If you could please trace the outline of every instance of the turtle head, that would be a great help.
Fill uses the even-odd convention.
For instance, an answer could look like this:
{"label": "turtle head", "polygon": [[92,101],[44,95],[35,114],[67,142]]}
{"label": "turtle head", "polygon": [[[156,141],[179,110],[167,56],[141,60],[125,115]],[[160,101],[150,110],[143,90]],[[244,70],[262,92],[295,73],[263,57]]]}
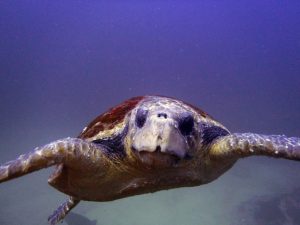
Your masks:
{"label": "turtle head", "polygon": [[197,129],[196,114],[189,107],[184,105],[178,101],[172,99],[156,97],[143,102],[136,107],[132,112],[129,119],[129,131],[128,135],[131,143],[131,150],[135,156],[145,164],[151,167],[165,167],[176,166],[180,164],[180,162],[185,161],[193,157],[197,146],[198,134]]}

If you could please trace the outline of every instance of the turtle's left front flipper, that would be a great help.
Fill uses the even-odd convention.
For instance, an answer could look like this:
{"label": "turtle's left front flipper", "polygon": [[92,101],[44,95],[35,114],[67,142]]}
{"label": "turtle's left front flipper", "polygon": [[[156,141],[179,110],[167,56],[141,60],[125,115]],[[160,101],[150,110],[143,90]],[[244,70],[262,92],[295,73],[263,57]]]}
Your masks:
{"label": "turtle's left front flipper", "polygon": [[289,138],[283,135],[264,135],[248,133],[235,133],[230,135],[229,135],[216,139],[212,144],[209,151],[211,158],[227,158],[236,159],[249,156],[256,155],[261,155],[279,158],[283,158],[287,159],[300,161],[300,138],[294,137]]}

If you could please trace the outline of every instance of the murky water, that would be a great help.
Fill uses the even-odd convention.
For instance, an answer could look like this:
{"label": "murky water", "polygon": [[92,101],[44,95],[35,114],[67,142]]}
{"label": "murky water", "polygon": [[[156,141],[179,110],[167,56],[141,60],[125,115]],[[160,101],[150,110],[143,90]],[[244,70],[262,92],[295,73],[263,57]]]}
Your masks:
{"label": "murky water", "polygon": [[[296,1],[283,2],[273,1],[227,1],[223,3],[208,1],[195,2],[157,1],[132,1],[108,3],[108,1],[1,1],[0,9],[0,164],[5,162],[48,142],[67,136],[77,136],[84,126],[98,114],[129,97],[147,94],[157,94],[175,97],[201,107],[233,132],[251,132],[271,134],[283,134],[300,137],[300,16],[300,4]],[[63,223],[71,225],[140,225],[167,224],[180,225],[184,224],[199,225],[277,225],[281,224],[290,225],[300,224],[300,163],[286,160],[279,160],[260,157],[242,159],[227,173],[211,184],[192,188],[184,188],[137,196],[106,203],[81,202]],[[47,218],[66,197],[46,184],[53,167],[0,185],[0,225],[36,225],[47,224]]]}

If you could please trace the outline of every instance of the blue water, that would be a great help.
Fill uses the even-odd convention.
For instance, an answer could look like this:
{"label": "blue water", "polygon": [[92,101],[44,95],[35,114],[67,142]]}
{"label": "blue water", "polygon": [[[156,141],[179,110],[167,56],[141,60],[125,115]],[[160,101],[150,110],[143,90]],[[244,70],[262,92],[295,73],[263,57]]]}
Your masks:
{"label": "blue water", "polygon": [[[157,94],[175,97],[199,106],[234,132],[252,132],[270,134],[283,134],[300,137],[300,1],[98,1],[54,1],[12,0],[0,2],[0,164],[5,162],[48,142],[67,136],[76,136],[89,121],[108,108],[132,96],[148,94]],[[261,157],[242,159],[227,173],[212,183],[198,187],[164,191],[105,203],[83,202],[78,205],[64,223],[71,225],[151,225],[155,224],[164,225],[277,225],[282,224],[291,225],[300,224],[300,162],[278,160]],[[47,177],[52,172],[51,168],[0,185],[0,225],[46,225],[48,216],[66,197],[47,185]]]}

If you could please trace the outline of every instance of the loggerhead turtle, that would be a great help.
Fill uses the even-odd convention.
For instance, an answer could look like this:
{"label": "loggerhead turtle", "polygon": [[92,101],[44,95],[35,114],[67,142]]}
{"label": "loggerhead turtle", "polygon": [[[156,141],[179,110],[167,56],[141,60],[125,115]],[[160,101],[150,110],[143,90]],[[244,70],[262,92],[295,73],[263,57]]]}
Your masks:
{"label": "loggerhead turtle", "polygon": [[58,223],[73,208],[82,200],[89,201],[109,201],[130,196],[174,188],[201,185],[213,181],[233,166],[239,158],[255,155],[262,155],[300,161],[300,138],[294,137],[289,138],[282,135],[264,135],[249,133],[231,133],[222,125],[200,109],[175,99],[156,96],[142,96],[130,99],[99,116],[86,127],[77,138],[65,138],[37,148],[32,152],[22,155],[15,160],[6,163],[0,166],[0,183],[52,165],[56,165],[56,169],[47,182],[53,187],[70,196],[68,200],[58,207],[48,219],[51,225]]}

